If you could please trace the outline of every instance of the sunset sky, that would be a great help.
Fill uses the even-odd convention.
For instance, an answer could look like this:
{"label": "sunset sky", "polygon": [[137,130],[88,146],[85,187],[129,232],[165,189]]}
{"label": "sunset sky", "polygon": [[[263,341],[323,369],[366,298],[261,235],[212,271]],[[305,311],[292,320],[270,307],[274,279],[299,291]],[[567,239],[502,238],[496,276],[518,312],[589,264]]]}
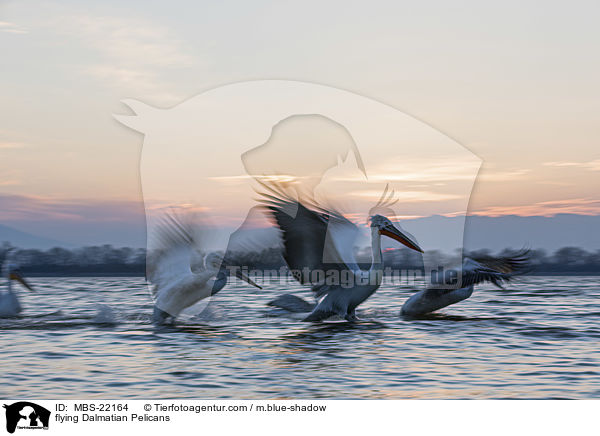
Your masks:
{"label": "sunset sky", "polygon": [[[600,214],[600,58],[597,54],[600,30],[597,24],[600,8],[598,2],[368,2],[165,2],[151,1],[123,2],[27,1],[0,1],[0,101],[0,222],[33,230],[24,223],[31,222],[47,233],[55,221],[136,221],[142,212],[139,162],[143,140],[142,135],[118,123],[112,115],[132,113],[120,100],[132,98],[160,108],[169,108],[204,91],[229,83],[260,79],[284,79],[311,82],[344,89],[391,106],[422,121],[460,143],[483,161],[469,206],[470,214],[497,216],[510,215]],[[410,191],[401,198],[418,196]]]}

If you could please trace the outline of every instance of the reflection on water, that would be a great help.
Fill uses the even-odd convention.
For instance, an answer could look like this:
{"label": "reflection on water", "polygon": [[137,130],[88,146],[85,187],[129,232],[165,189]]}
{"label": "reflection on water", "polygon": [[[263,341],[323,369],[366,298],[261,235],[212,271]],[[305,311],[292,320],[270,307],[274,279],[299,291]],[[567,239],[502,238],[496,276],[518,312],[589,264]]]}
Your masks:
{"label": "reflection on water", "polygon": [[[411,290],[385,285],[359,310],[360,323],[305,324],[300,317],[265,305],[282,291],[274,284],[257,293],[238,283],[218,294],[200,320],[181,322],[174,326],[155,328],[150,322],[151,304],[142,278],[52,278],[32,280],[37,292],[20,294],[25,310],[21,318],[0,320],[3,382],[0,388],[0,396],[7,398],[452,398],[597,398],[600,394],[600,286],[598,277],[525,277],[505,291],[483,285],[469,300],[416,320],[403,320],[398,313]],[[308,297],[308,291],[293,289],[298,295]]]}

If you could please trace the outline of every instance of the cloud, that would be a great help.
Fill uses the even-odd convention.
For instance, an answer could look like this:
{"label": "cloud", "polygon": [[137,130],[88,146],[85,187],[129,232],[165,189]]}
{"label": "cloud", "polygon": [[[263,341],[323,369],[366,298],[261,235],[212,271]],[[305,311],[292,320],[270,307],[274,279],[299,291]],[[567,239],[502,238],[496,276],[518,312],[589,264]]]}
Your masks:
{"label": "cloud", "polygon": [[600,171],[600,159],[592,161],[586,163],[585,167],[590,170],[595,171]]}
{"label": "cloud", "polygon": [[145,95],[150,95],[154,98],[163,101],[176,101],[181,100],[181,96],[177,94],[165,91],[166,87],[159,84],[160,83],[158,75],[150,71],[144,71],[107,65],[94,65],[84,68],[82,71],[105,82],[121,88],[130,90],[133,89],[138,93]]}
{"label": "cloud", "polygon": [[[401,191],[394,194],[393,198],[399,200],[404,203],[413,202],[420,202],[443,201],[460,199],[461,195],[439,193],[428,191]],[[350,194],[359,197],[367,198],[376,202],[381,198],[383,192],[376,190],[361,190],[352,192]]]}
{"label": "cloud", "polygon": [[[22,177],[20,168],[4,168],[0,176],[0,187],[14,186],[21,185],[21,179]],[[1,202],[0,205],[1,208]]]}
{"label": "cloud", "polygon": [[[373,182],[444,182],[460,180],[472,180],[472,174],[466,174],[459,168],[455,168],[433,164],[427,168],[422,163],[419,168],[415,163],[414,165],[403,165],[395,170],[387,168],[374,168],[369,171],[369,180]],[[355,182],[364,181],[364,176],[361,174],[343,175],[332,178],[333,181]]]}
{"label": "cloud", "polygon": [[17,34],[27,34],[28,32],[27,30],[20,26],[14,23],[8,22],[0,21],[0,32],[10,33]]}
{"label": "cloud", "polygon": [[[451,157],[437,157],[435,158],[411,159],[398,159],[387,162],[383,165],[369,168],[369,182],[402,182],[425,183],[439,183],[459,181],[472,181],[472,168],[479,168],[480,160],[459,161]],[[334,181],[353,182],[364,182],[364,175],[351,167],[344,169],[330,179]],[[486,173],[486,178],[498,180],[511,177],[516,173],[523,175],[527,170],[519,170],[505,173]]]}
{"label": "cloud", "polygon": [[207,179],[229,184],[236,183],[247,183],[248,180],[256,180],[269,183],[269,182],[282,183],[296,183],[303,179],[307,179],[309,177],[291,175],[283,174],[275,174],[273,175],[263,175],[259,176],[249,175],[221,176],[207,177]]}
{"label": "cloud", "polygon": [[127,201],[104,201],[80,199],[76,200],[56,199],[50,199],[32,196],[0,194],[0,221],[38,221],[42,222],[46,220],[91,221],[114,222],[138,220],[144,215],[143,206],[139,203]]}
{"label": "cloud", "polygon": [[495,216],[508,215],[531,216],[553,216],[557,214],[567,214],[596,215],[600,214],[600,200],[585,198],[573,198],[575,199],[555,200],[535,203],[531,205],[503,206],[493,206],[469,213],[472,215]]}
{"label": "cloud", "polygon": [[[403,173],[381,173],[373,175],[371,179],[382,181],[401,181],[424,182],[437,182],[439,186],[441,182],[466,181],[472,180],[472,175],[459,166],[449,166],[432,164],[430,167],[422,168],[417,171],[411,171]],[[516,178],[520,178],[528,174],[531,170],[523,169],[518,170],[500,171],[494,171],[484,170],[478,175],[477,180],[492,181],[502,181],[513,180]]]}
{"label": "cloud", "polygon": [[0,150],[19,149],[21,149],[25,147],[25,143],[15,142],[9,142],[11,141],[4,142],[0,141]]}
{"label": "cloud", "polygon": [[532,171],[528,169],[515,169],[517,170],[499,171],[482,171],[477,178],[477,180],[490,181],[508,181],[517,179],[522,178],[527,175]]}
{"label": "cloud", "polygon": [[559,167],[570,167],[581,168],[586,169],[592,171],[600,171],[600,159],[584,162],[561,161],[547,162],[543,163],[544,166]]}
{"label": "cloud", "polygon": [[128,18],[109,16],[94,16],[83,14],[77,14],[63,17],[50,24],[61,32],[74,37],[96,52],[98,60],[81,68],[82,72],[99,79],[109,84],[137,94],[174,102],[184,98],[170,91],[172,83],[160,77],[175,68],[187,68],[197,64],[197,58],[189,54],[184,42],[174,36],[169,28],[156,23],[136,18]]}
{"label": "cloud", "polygon": [[164,67],[183,66],[192,66],[196,60],[185,52],[182,41],[172,36],[169,29],[158,24],[138,19],[106,16],[102,17],[86,15],[70,16],[67,21],[69,28],[107,58],[120,63],[141,66],[160,66]]}

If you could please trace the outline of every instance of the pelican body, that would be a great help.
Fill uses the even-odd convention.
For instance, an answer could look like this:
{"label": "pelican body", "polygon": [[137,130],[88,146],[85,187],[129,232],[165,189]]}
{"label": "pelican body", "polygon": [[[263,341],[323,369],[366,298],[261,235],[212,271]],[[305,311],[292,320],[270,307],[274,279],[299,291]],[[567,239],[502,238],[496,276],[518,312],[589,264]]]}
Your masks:
{"label": "pelican body", "polygon": [[[380,287],[383,275],[383,266],[381,246],[381,236],[387,236],[414,250],[422,252],[418,245],[399,229],[387,218],[381,215],[374,215],[370,217],[372,260],[369,270],[361,269],[355,259],[353,249],[359,228],[338,212],[323,209],[313,205],[309,207],[296,200],[277,187],[264,185],[271,193],[263,193],[263,204],[281,231],[283,246],[283,256],[294,278],[302,284],[310,285],[318,304],[303,321],[317,322],[336,315],[349,321],[356,320],[355,309]],[[268,304],[282,308],[307,306],[298,302],[298,297],[288,295],[280,297]]]}
{"label": "pelican body", "polygon": [[185,310],[202,300],[216,294],[226,286],[228,279],[232,274],[256,287],[261,288],[237,268],[230,267],[218,253],[210,253],[205,256],[203,265],[197,265],[194,259],[197,252],[198,246],[192,223],[169,214],[157,232],[162,247],[150,256],[147,263],[147,279],[154,286],[153,290],[154,300],[153,322],[160,324],[166,323],[169,319],[173,320]]}
{"label": "pelican body", "polygon": [[2,277],[4,278],[6,288],[4,291],[0,289],[0,318],[6,318],[18,316],[22,310],[18,297],[13,288],[12,282],[16,281],[32,292],[33,290],[21,274],[16,264],[12,262],[12,257],[9,252],[2,267]]}
{"label": "pelican body", "polygon": [[381,236],[385,235],[403,243],[406,239],[407,245],[412,244],[403,233],[392,224],[390,220],[381,215],[373,215],[371,219],[371,238],[372,260],[370,268],[366,271],[361,269],[353,259],[344,265],[349,270],[351,280],[346,282],[350,284],[353,280],[354,286],[350,287],[341,283],[331,284],[313,284],[312,290],[319,302],[312,312],[304,321],[316,322],[337,315],[349,321],[356,320],[355,309],[366,300],[381,286],[383,275],[383,264],[381,246]]}
{"label": "pelican body", "polygon": [[[509,282],[515,275],[527,272],[528,258],[527,252],[522,252],[514,256],[504,257],[487,257],[478,259],[464,258],[461,270],[448,270],[443,273],[432,277],[431,287],[417,292],[408,299],[401,308],[401,315],[408,318],[422,316],[467,299],[473,294],[475,284],[490,282],[502,289],[502,282]],[[460,287],[452,286],[457,280],[461,276]]]}

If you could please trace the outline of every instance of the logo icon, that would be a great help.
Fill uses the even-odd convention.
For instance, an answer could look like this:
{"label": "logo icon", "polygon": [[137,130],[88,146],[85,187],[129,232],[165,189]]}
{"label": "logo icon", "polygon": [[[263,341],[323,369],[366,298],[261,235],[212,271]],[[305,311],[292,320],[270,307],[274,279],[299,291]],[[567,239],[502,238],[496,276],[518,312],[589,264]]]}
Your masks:
{"label": "logo icon", "polygon": [[4,405],[6,416],[6,428],[9,433],[14,433],[17,428],[22,429],[48,429],[50,416],[51,412],[47,409],[41,406],[31,402],[22,401],[8,405]]}

